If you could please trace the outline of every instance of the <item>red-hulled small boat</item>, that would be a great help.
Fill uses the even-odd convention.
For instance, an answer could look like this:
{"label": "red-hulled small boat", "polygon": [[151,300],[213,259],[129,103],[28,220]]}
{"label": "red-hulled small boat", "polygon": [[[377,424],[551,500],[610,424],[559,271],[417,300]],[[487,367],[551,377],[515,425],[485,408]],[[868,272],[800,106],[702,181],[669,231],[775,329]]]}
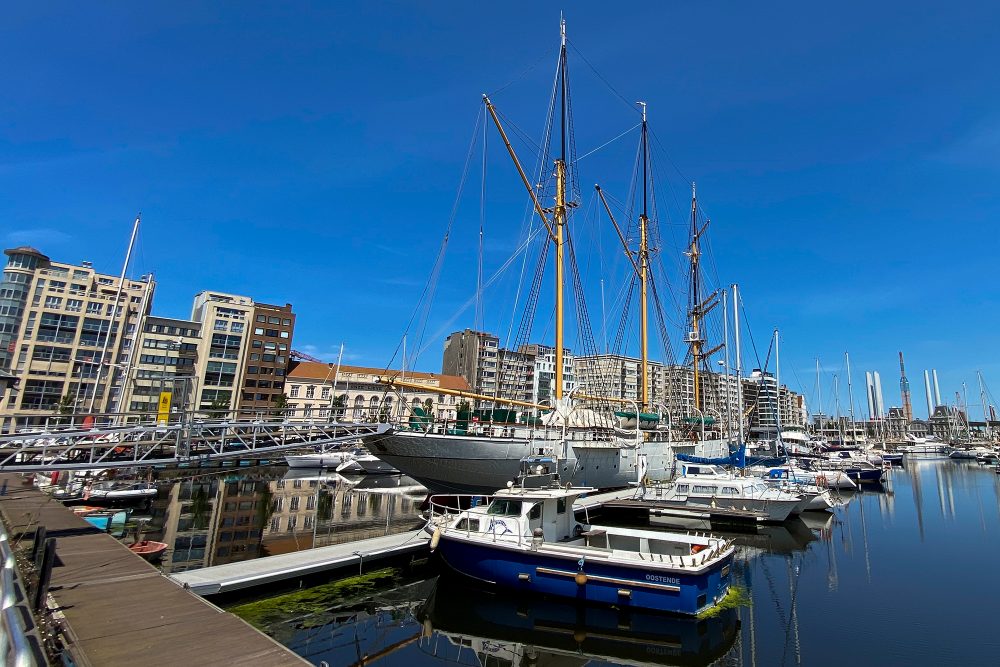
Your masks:
{"label": "red-hulled small boat", "polygon": [[147,540],[142,540],[129,546],[130,550],[147,560],[156,560],[162,556],[168,545],[162,542]]}

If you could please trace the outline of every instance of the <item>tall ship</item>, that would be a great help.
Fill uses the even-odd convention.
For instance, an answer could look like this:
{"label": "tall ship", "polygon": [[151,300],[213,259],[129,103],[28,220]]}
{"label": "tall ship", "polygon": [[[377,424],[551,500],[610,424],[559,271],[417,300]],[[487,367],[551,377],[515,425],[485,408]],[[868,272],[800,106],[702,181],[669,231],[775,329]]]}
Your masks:
{"label": "tall ship", "polygon": [[[491,493],[507,485],[522,470],[522,461],[534,458],[556,466],[562,483],[603,489],[624,487],[645,479],[666,479],[672,476],[677,453],[707,457],[727,456],[730,442],[714,435],[721,435],[720,425],[705,416],[700,375],[708,366],[708,358],[723,346],[707,349],[700,325],[708,311],[718,305],[719,292],[703,299],[700,291],[699,238],[704,229],[697,224],[697,200],[692,193],[690,260],[689,330],[685,337],[694,377],[694,399],[697,415],[669,416],[664,406],[651,400],[648,353],[650,296],[652,285],[648,207],[649,145],[645,104],[641,110],[641,207],[635,229],[639,247],[632,247],[615,219],[602,189],[596,188],[626,253],[639,295],[640,380],[636,400],[625,400],[588,386],[589,393],[565,390],[565,293],[571,289],[577,298],[577,324],[580,328],[582,290],[574,259],[569,220],[577,203],[571,200],[575,181],[568,73],[566,31],[563,21],[557,73],[551,103],[550,128],[556,156],[550,182],[533,186],[511,143],[500,114],[488,96],[482,96],[486,114],[500,136],[527,193],[534,214],[541,220],[543,240],[533,289],[540,285],[547,253],[554,255],[553,318],[555,364],[550,399],[537,403],[513,398],[453,390],[438,390],[481,408],[460,413],[458,421],[440,422],[416,407],[395,423],[383,424],[377,433],[362,439],[372,454],[438,493]],[[423,388],[398,376],[381,378],[389,392]],[[538,301],[534,292],[524,310],[532,310]],[[542,204],[547,192],[552,195],[552,206]]]}

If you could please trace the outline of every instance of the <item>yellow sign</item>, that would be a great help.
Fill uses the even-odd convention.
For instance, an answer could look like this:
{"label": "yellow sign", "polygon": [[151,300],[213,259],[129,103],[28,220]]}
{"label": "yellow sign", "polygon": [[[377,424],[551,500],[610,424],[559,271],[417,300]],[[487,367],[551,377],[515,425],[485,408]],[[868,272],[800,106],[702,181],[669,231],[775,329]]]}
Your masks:
{"label": "yellow sign", "polygon": [[159,396],[158,413],[157,422],[161,425],[165,425],[168,423],[172,397],[172,392],[161,392]]}

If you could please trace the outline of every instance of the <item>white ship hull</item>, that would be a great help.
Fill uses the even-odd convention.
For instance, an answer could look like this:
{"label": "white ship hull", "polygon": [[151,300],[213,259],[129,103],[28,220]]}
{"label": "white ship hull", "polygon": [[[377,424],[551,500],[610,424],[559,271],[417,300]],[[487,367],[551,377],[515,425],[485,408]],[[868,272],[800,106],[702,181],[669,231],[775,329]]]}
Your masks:
{"label": "white ship hull", "polygon": [[[365,444],[377,457],[418,481],[432,492],[490,494],[504,487],[519,474],[522,459],[529,456],[553,453],[553,449],[561,447],[558,441],[515,437],[483,437],[399,431],[365,437]],[[561,461],[559,475],[563,483],[598,488],[620,488],[636,482],[638,477],[637,467],[640,454],[647,454],[647,475],[653,479],[666,479],[672,472],[673,453],[666,443],[650,442],[638,448],[624,439],[620,446],[612,442],[569,438],[565,461]],[[726,447],[724,442],[710,441],[695,447],[709,455],[718,455],[712,444]]]}

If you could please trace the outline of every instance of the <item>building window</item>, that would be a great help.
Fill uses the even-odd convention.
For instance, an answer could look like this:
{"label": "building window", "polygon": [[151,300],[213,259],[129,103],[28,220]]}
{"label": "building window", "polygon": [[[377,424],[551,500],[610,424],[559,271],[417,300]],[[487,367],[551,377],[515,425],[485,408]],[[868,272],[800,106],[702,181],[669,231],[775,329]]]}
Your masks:
{"label": "building window", "polygon": [[83,302],[82,300],[74,299],[68,299],[66,307],[67,310],[73,312],[79,312],[82,310]]}
{"label": "building window", "polygon": [[297,516],[292,516],[288,518],[287,525],[287,531],[292,532],[295,530],[297,521]]}
{"label": "building window", "polygon": [[325,400],[330,398],[331,393],[330,388],[329,386],[324,386],[321,391],[321,398]]}
{"label": "building window", "polygon": [[266,317],[263,315],[259,315],[256,317],[256,321],[262,323],[264,323],[266,321]]}
{"label": "building window", "polygon": [[293,496],[290,501],[290,505],[289,507],[290,511],[298,511],[300,504],[300,496]]}
{"label": "building window", "polygon": [[268,324],[279,324],[280,322],[280,318],[274,317],[270,317],[267,321]]}
{"label": "building window", "polygon": [[62,303],[62,298],[53,296],[47,296],[44,304],[46,308],[60,308]]}
{"label": "building window", "polygon": [[315,394],[315,387],[314,385],[310,385],[306,387],[306,393],[305,397],[308,398],[314,398]]}
{"label": "building window", "polygon": [[282,324],[285,326],[290,326],[291,324],[291,320],[286,318],[287,319],[283,319]]}
{"label": "building window", "polygon": [[244,323],[240,322],[233,322],[231,325],[231,333],[243,333],[244,329]]}
{"label": "building window", "polygon": [[264,329],[259,327],[255,327],[257,328],[254,328],[254,335],[263,335],[264,333]]}
{"label": "building window", "polygon": [[289,332],[285,331],[281,331],[280,333],[280,337],[283,338],[289,338]]}
{"label": "building window", "polygon": [[289,395],[293,398],[297,398],[299,395],[299,385],[291,385]]}

